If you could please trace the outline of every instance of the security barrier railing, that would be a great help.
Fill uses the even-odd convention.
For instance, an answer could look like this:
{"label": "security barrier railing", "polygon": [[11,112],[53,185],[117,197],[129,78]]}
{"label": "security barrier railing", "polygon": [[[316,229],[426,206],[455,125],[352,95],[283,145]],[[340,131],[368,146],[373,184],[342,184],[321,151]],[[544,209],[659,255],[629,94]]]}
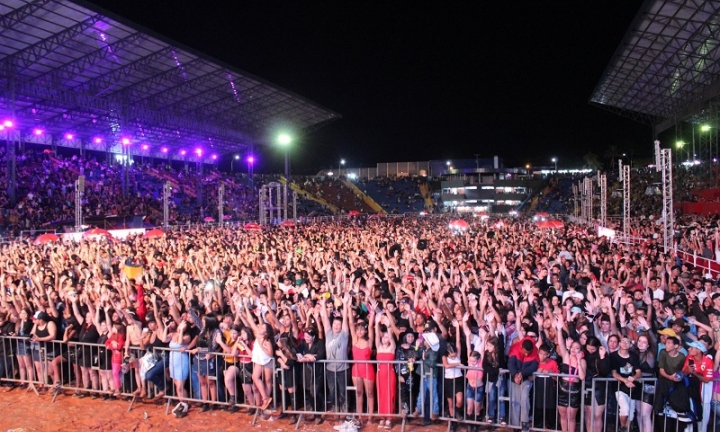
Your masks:
{"label": "security barrier railing", "polygon": [[[223,407],[233,412],[241,408],[253,415],[253,424],[262,416],[276,415],[291,416],[297,430],[303,420],[352,419],[356,428],[361,422],[378,420],[384,427],[398,421],[403,432],[408,421],[429,423],[435,420],[447,422],[450,431],[463,424],[474,430],[486,426],[543,431],[566,431],[681,430],[696,423],[699,431],[720,431],[720,376],[707,382],[686,378],[677,383],[666,379],[642,378],[634,382],[631,395],[619,388],[620,382],[613,378],[579,379],[577,375],[537,373],[517,384],[506,370],[501,370],[495,383],[488,381],[479,367],[458,364],[445,368],[440,364],[428,371],[421,361],[375,360],[334,360],[269,362],[265,365],[253,364],[249,358],[216,352],[188,352],[181,348],[153,348],[144,352],[132,347],[130,359],[105,344],[54,341],[34,343],[27,337],[1,336],[0,341],[0,381],[26,385],[38,394],[48,393],[53,401],[62,396],[115,398],[129,401],[128,412],[140,398],[147,402],[166,401],[166,414],[173,403],[193,403],[204,408]],[[681,384],[685,402],[692,401],[687,410],[668,398],[671,387]]]}
{"label": "security barrier railing", "polygon": [[[280,380],[282,407],[284,413],[296,416],[295,429],[297,430],[303,420],[312,421],[319,416],[322,423],[329,417],[335,420],[350,419],[358,426],[366,419],[371,422],[374,418],[388,425],[398,419],[404,432],[407,419],[414,410],[416,416],[427,414],[428,406],[437,408],[438,400],[437,392],[432,392],[433,377],[426,375],[422,363],[413,361],[377,360],[373,361],[357,360],[319,360],[312,362],[297,362],[295,368],[281,369]],[[439,410],[434,410],[435,415],[439,415]]]}

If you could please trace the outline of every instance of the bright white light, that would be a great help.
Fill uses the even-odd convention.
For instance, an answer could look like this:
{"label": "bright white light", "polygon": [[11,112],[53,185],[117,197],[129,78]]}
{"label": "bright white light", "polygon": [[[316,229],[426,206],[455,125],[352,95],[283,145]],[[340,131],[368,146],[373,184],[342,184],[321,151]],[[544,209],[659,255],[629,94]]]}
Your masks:
{"label": "bright white light", "polygon": [[357,178],[357,174],[353,173],[349,173],[348,176],[349,179],[353,180]]}
{"label": "bright white light", "polygon": [[282,145],[286,145],[290,144],[291,140],[291,137],[287,134],[283,133],[278,136],[278,143]]}
{"label": "bright white light", "polygon": [[334,173],[331,171],[330,171],[326,174],[329,176],[333,176]]}

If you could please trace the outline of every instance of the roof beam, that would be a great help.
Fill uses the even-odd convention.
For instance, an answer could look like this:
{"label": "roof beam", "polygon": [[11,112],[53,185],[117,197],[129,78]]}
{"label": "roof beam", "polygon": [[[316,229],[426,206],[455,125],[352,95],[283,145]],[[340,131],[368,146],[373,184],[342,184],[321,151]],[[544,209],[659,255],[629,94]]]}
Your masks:
{"label": "roof beam", "polygon": [[69,90],[58,88],[52,88],[31,82],[17,80],[15,86],[15,90],[17,94],[58,102],[70,107],[83,107],[101,113],[124,113],[124,122],[135,121],[132,119],[141,119],[149,124],[160,124],[171,128],[192,129],[203,135],[217,135],[248,142],[249,138],[237,130],[221,126],[205,120],[194,119],[188,116],[178,117],[171,113],[154,111],[135,106],[124,106],[116,102]]}
{"label": "roof beam", "polygon": [[39,9],[52,0],[36,0],[27,4],[4,15],[0,16],[0,34],[4,33],[4,30],[11,29],[24,21],[27,17],[32,15]]}
{"label": "roof beam", "polygon": [[658,134],[668,129],[676,124],[677,122],[682,121],[696,113],[706,106],[711,100],[720,95],[720,81],[719,81],[705,89],[702,93],[694,98],[694,101],[676,110],[674,117],[669,117],[654,126],[655,133]]}
{"label": "roof beam", "polygon": [[95,14],[81,22],[36,43],[7,57],[5,60],[7,67],[13,68],[12,73],[18,74],[47,55],[93,26],[98,22],[104,18],[99,14]]}
{"label": "roof beam", "polygon": [[154,52],[127,65],[123,65],[103,75],[97,77],[85,83],[71,88],[74,91],[91,93],[100,96],[108,92],[124,80],[131,72],[138,71],[153,64],[158,59],[172,52],[173,47],[168,46],[158,51]]}
{"label": "roof beam", "polygon": [[47,73],[36,78],[40,80],[50,77],[51,81],[56,83],[60,80],[68,80],[80,75],[90,67],[107,58],[108,56],[116,54],[127,47],[135,44],[145,36],[142,32],[135,32],[127,37],[106,45],[96,50],[54,69]]}

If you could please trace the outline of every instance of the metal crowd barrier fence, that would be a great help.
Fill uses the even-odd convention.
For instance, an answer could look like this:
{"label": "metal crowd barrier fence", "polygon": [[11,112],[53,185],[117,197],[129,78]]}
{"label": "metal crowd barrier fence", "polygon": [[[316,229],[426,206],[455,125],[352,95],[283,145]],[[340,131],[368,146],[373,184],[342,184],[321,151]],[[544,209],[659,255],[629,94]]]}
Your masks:
{"label": "metal crowd barrier fence", "polygon": [[407,418],[414,412],[421,415],[427,412],[427,406],[433,406],[437,401],[437,393],[431,392],[430,377],[426,376],[421,362],[382,360],[369,361],[361,360],[319,360],[315,362],[297,362],[286,369],[281,368],[280,380],[282,411],[295,417],[295,429],[297,430],[303,420],[314,421],[316,416],[320,416],[321,424],[326,418],[343,419],[352,418],[359,422],[363,419],[386,421],[399,420],[401,424],[401,432],[405,430]]}
{"label": "metal crowd barrier fence", "polygon": [[[720,431],[720,378],[717,377],[705,383],[701,383],[695,377],[690,382],[690,386],[680,399],[690,403],[691,410],[675,410],[668,398],[673,383],[663,378],[641,378],[637,383],[639,394],[631,399],[618,390],[618,381],[613,378],[596,378],[592,380],[592,385],[588,385],[588,392],[586,400],[591,398],[592,405],[585,405],[588,412],[586,419],[587,430],[612,430],[619,431],[624,426],[625,430],[654,431],[692,431],[713,432]],[[683,381],[677,385],[686,386]],[[662,406],[661,410],[654,409]],[[663,398],[659,402],[656,398]]]}
{"label": "metal crowd barrier fence", "polygon": [[25,384],[38,395],[45,392],[52,395],[52,403],[67,391],[74,391],[73,396],[82,397],[124,398],[130,401],[129,412],[137,399],[139,390],[132,365],[126,364],[127,372],[123,372],[123,363],[112,362],[112,353],[102,344],[71,342],[65,343],[61,341],[35,342],[26,337],[10,336],[1,336],[0,341],[0,381]]}
{"label": "metal crowd barrier fence", "polygon": [[[243,362],[241,358],[226,353],[210,352],[192,354],[176,348],[161,348],[155,347],[152,353],[157,363],[163,362],[163,370],[167,370],[172,383],[164,385],[164,398],[167,402],[166,415],[170,410],[172,402],[180,402],[201,404],[203,412],[215,406],[227,408],[234,412],[238,408],[246,409],[254,416],[251,424],[255,424],[259,416],[263,414],[261,393],[253,377],[254,370],[260,369],[259,381],[264,383],[263,391],[272,399],[267,409],[277,411],[276,373],[274,360],[264,366]],[[150,371],[147,379],[155,384],[155,380]]]}

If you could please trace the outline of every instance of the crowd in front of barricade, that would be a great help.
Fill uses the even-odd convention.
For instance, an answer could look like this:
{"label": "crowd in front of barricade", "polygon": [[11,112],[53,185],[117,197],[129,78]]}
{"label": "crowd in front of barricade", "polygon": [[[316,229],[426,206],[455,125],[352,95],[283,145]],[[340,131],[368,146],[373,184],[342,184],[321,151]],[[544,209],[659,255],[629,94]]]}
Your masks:
{"label": "crowd in front of barricade", "polygon": [[541,230],[526,219],[473,221],[468,231],[450,232],[445,216],[401,219],[359,218],[258,232],[214,227],[167,233],[157,240],[131,236],[122,241],[89,241],[35,245],[24,241],[3,245],[0,257],[0,380],[6,385],[37,388],[41,394],[114,399],[129,397],[149,403],[171,401],[177,416],[215,409],[238,410],[268,419],[312,422],[339,421],[335,429],[351,432],[372,422],[388,430],[403,419],[425,425],[448,420],[453,431],[462,425],[472,432],[483,425],[512,426],[520,429],[651,431],[656,424],[696,423],[701,431],[714,430],[720,397],[717,348],[720,341],[720,290],[717,275],[707,275],[662,250],[656,224],[636,229],[648,241],[633,246],[609,241],[586,227],[570,224],[560,230]]}

